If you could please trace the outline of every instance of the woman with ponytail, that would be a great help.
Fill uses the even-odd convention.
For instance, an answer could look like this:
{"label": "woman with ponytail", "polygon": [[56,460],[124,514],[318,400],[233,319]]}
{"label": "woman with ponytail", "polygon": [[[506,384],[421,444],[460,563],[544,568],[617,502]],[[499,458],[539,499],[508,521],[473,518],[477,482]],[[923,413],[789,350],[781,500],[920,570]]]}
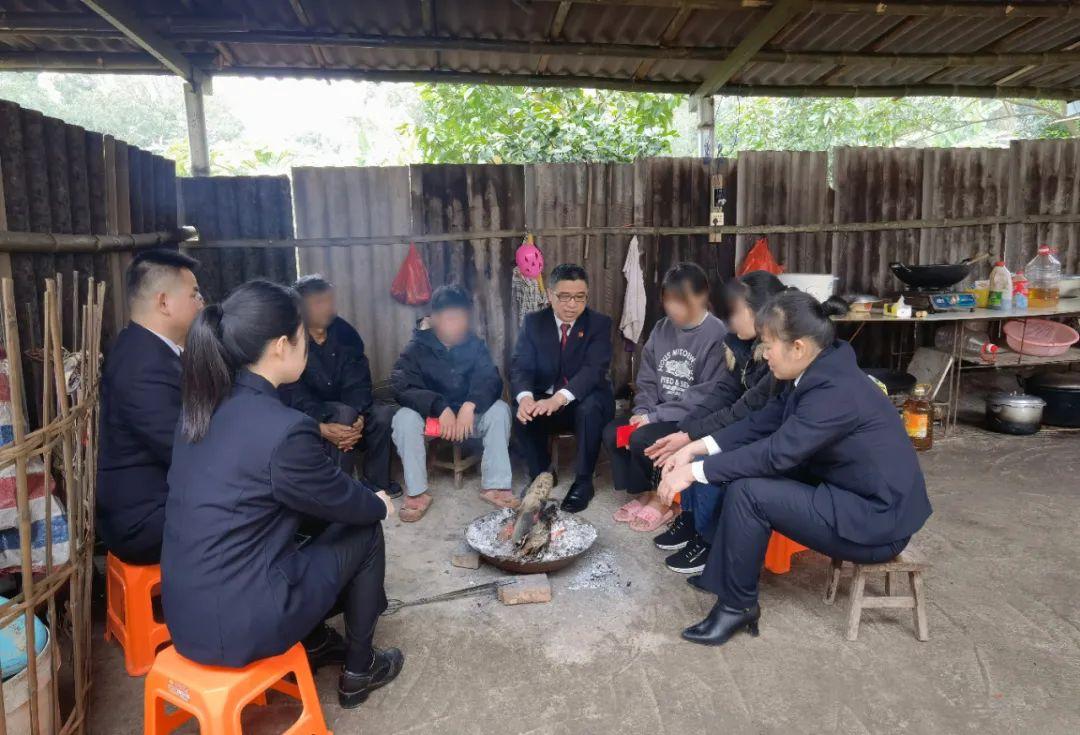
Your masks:
{"label": "woman with ponytail", "polygon": [[[253,281],[236,288],[222,304],[206,307],[192,325],[183,357],[182,412],[172,456],[162,555],[162,602],[173,642],[180,654],[204,665],[238,667],[286,651],[302,639],[313,666],[340,664],[339,701],[343,707],[357,706],[375,689],[391,681],[402,668],[403,656],[397,649],[373,649],[374,625],[387,604],[383,588],[385,560],[381,521],[395,510],[388,496],[344,474],[325,454],[316,422],[279,401],[277,386],[297,381],[306,365],[306,342],[298,295],[291,289],[263,281]],[[346,640],[324,624],[326,617],[343,611]],[[322,531],[305,541],[297,541],[301,525]]]}
{"label": "woman with ponytail", "polygon": [[822,304],[804,292],[790,290],[777,295],[758,313],[756,321],[769,368],[778,381],[791,381],[787,389],[747,417],[679,451],[666,465],[658,493],[667,500],[697,481],[720,496],[720,512],[712,546],[703,574],[690,580],[695,586],[718,595],[709,617],[682,632],[685,640],[719,646],[741,629],[758,634],[758,579],[771,533],[775,531],[828,556],[861,563],[883,562],[897,555],[932,512],[916,454],[891,401],[859,367],[851,346],[836,338],[831,316],[841,305],[837,302]]}

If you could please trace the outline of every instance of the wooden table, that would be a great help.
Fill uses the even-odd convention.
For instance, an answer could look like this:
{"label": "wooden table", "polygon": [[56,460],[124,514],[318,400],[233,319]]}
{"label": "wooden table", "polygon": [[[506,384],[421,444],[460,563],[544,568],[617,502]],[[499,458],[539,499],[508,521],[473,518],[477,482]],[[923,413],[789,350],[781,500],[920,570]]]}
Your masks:
{"label": "wooden table", "polygon": [[[916,327],[923,323],[945,324],[973,321],[999,321],[1076,316],[1080,314],[1080,297],[1073,296],[1061,299],[1056,307],[998,310],[979,308],[967,311],[932,313],[922,317],[899,318],[876,311],[866,314],[856,314],[852,312],[844,316],[834,318],[835,322],[860,325],[850,339],[854,340],[866,324],[896,323]],[[961,386],[961,375],[965,370],[994,368],[999,369],[1031,368],[1048,365],[1080,363],[1080,349],[1074,346],[1061,355],[1050,357],[1038,357],[1015,352],[1003,347],[993,363],[971,360],[963,355],[962,329],[955,329],[951,353],[947,355],[948,365],[945,378],[949,383],[949,393],[946,416],[942,418],[945,431],[955,425]]]}

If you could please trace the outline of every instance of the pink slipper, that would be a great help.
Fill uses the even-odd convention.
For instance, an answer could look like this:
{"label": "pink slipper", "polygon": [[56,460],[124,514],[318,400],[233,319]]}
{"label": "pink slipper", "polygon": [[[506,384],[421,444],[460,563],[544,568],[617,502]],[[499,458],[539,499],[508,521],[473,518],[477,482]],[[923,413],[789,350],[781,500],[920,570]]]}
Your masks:
{"label": "pink slipper", "polygon": [[643,506],[639,500],[633,499],[617,510],[613,516],[614,521],[618,523],[630,523]]}
{"label": "pink slipper", "polygon": [[674,511],[669,509],[662,513],[662,512],[653,506],[645,505],[638,512],[630,522],[630,528],[635,531],[651,533],[655,531],[672,520],[674,516]]}

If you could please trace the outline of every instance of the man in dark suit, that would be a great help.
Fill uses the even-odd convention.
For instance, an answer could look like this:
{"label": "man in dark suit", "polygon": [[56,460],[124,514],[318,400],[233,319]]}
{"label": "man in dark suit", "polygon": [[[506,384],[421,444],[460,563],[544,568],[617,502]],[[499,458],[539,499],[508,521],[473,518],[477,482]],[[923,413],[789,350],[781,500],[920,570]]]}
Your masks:
{"label": "man in dark suit", "polygon": [[613,390],[608,376],[612,354],[610,318],[587,307],[588,295],[588,277],[584,268],[575,264],[562,264],[553,269],[549,279],[548,297],[552,306],[526,316],[512,357],[511,382],[517,404],[518,438],[532,478],[550,467],[549,439],[552,435],[572,429],[576,435],[578,444],[574,482],[561,504],[566,512],[578,512],[586,508],[594,495],[593,476],[605,426],[614,416]]}
{"label": "man in dark suit", "polygon": [[390,433],[394,410],[391,406],[375,404],[369,363],[362,338],[352,326],[337,314],[333,285],[320,274],[303,276],[293,285],[303,298],[305,322],[308,334],[308,361],[300,381],[280,388],[286,404],[308,415],[317,422],[328,454],[346,474],[352,475],[359,451],[363,452],[363,475],[370,484],[394,497],[402,495],[401,487],[390,479]]}
{"label": "man in dark suit", "polygon": [[170,466],[174,434],[180,412],[181,352],[189,327],[204,304],[194,272],[198,261],[174,251],[158,249],[143,252],[133,260],[126,275],[131,321],[117,336],[106,358],[101,380],[97,505],[97,530],[107,548],[124,562],[134,564],[157,564],[160,557],[167,487],[166,477]]}

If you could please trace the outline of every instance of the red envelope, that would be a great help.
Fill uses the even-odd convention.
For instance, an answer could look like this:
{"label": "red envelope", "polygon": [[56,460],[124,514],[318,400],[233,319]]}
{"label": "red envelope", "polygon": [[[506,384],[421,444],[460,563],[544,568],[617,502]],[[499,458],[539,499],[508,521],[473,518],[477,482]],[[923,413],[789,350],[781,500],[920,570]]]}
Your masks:
{"label": "red envelope", "polygon": [[426,419],[424,432],[425,436],[435,438],[440,437],[441,431],[440,422],[438,418],[429,418]]}
{"label": "red envelope", "polygon": [[629,444],[631,434],[638,428],[639,424],[627,424],[616,428],[616,444],[618,448],[626,448]]}

